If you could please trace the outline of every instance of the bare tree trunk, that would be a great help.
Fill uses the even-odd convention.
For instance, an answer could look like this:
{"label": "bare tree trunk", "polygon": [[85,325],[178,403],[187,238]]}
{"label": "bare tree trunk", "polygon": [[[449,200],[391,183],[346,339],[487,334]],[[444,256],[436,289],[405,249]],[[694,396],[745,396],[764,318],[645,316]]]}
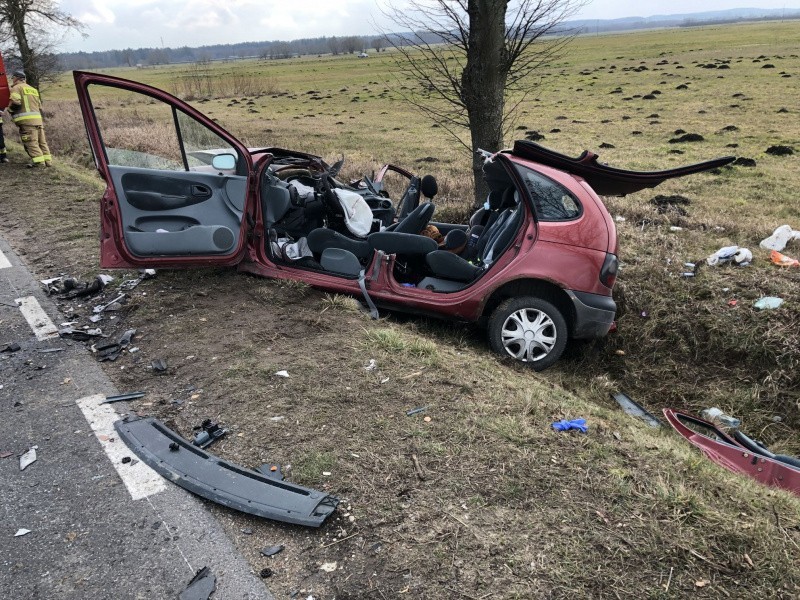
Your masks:
{"label": "bare tree trunk", "polygon": [[468,116],[473,154],[473,174],[475,186],[474,206],[480,206],[485,201],[488,191],[482,172],[483,158],[474,153],[479,149],[495,152],[501,149],[503,142],[503,122],[507,68],[505,53],[505,18],[508,0],[469,0],[468,11],[470,22],[466,64],[461,79],[461,95]]}
{"label": "bare tree trunk", "polygon": [[39,87],[39,76],[34,53],[28,41],[24,22],[25,16],[25,12],[22,7],[18,7],[16,3],[10,2],[8,7],[9,15],[9,23],[19,50],[21,60],[23,69],[26,73],[27,83],[37,88]]}

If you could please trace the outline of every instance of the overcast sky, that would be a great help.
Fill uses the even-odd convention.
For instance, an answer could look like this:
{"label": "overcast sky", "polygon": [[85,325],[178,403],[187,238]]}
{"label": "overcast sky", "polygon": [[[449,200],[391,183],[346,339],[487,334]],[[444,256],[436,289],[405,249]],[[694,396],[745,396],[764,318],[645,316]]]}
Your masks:
{"label": "overcast sky", "polygon": [[[86,24],[88,36],[85,40],[73,34],[66,39],[63,49],[69,51],[87,51],[144,47],[160,47],[195,46],[249,41],[288,40],[306,37],[353,35],[367,35],[375,33],[374,22],[385,23],[375,1],[359,0],[60,0],[62,8]],[[590,0],[575,18],[606,19],[634,16],[646,17],[661,14],[674,14],[742,7],[799,9],[800,0],[660,0]],[[402,0],[393,0],[395,5],[402,4]]]}

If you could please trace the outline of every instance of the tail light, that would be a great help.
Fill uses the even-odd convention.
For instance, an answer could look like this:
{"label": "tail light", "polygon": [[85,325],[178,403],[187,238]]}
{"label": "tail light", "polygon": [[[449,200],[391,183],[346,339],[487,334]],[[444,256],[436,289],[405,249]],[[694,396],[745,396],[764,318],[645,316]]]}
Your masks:
{"label": "tail light", "polygon": [[599,278],[601,283],[608,288],[613,288],[616,280],[619,265],[617,256],[608,252],[601,269]]}

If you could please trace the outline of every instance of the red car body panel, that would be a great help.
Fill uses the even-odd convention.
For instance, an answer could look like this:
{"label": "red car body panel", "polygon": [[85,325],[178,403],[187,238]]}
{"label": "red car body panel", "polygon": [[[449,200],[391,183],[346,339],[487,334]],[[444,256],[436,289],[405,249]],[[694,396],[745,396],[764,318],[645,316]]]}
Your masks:
{"label": "red car body panel", "polygon": [[10,88],[8,80],[8,76],[4,64],[2,54],[0,54],[0,110],[4,109],[9,106],[10,96]]}
{"label": "red car body panel", "polygon": [[[713,462],[732,472],[750,477],[763,484],[788,490],[800,496],[800,470],[777,460],[756,454],[741,445],[735,440],[717,428],[711,423],[672,409],[664,409],[663,413],[670,424],[682,437],[698,448]],[[695,431],[683,424],[683,420],[700,424],[715,434],[720,439],[716,440]]]}

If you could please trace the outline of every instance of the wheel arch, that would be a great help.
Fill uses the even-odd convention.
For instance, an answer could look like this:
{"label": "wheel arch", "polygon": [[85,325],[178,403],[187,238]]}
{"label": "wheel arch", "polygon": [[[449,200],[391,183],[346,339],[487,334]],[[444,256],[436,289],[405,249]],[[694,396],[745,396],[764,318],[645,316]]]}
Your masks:
{"label": "wheel arch", "polygon": [[528,296],[534,296],[550,302],[558,309],[566,321],[569,337],[572,337],[574,325],[576,317],[574,305],[568,294],[559,286],[549,281],[538,279],[517,279],[506,283],[494,290],[485,303],[480,319],[482,323],[486,323],[491,315],[498,306],[507,299],[515,297]]}

